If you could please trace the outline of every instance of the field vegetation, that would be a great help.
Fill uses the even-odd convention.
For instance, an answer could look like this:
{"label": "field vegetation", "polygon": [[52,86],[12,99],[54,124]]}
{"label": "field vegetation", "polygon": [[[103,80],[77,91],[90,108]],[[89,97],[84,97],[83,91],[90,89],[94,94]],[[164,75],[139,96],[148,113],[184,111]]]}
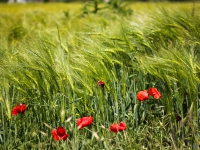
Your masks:
{"label": "field vegetation", "polygon": [[[186,3],[145,3],[137,2],[128,4],[120,3],[116,5],[108,4],[98,4],[92,3],[54,3],[0,4],[0,125],[0,149],[5,150],[17,149],[28,150],[36,149],[63,150],[156,150],[198,150],[200,146],[200,134],[199,130],[200,118],[200,16],[200,3]],[[144,101],[138,101],[138,92],[152,88],[156,88],[162,96],[158,99],[149,95],[148,99]],[[52,132],[60,126],[64,127],[68,136],[66,140],[60,140],[56,141]],[[87,116],[93,117],[92,124],[83,128],[77,125],[77,120]],[[114,123],[119,124],[122,120],[126,125],[126,129],[115,133],[110,130],[110,126]],[[16,107],[19,104],[23,104],[19,111]]]}

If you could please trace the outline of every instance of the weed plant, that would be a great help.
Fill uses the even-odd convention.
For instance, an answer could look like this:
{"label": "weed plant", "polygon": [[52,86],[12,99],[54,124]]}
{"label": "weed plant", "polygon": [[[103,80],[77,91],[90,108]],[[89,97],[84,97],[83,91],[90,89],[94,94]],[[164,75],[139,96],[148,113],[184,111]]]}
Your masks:
{"label": "weed plant", "polygon": [[[1,44],[0,53],[0,149],[49,149],[84,150],[105,149],[110,150],[173,149],[198,150],[200,145],[199,126],[200,117],[199,102],[199,77],[200,65],[199,61],[200,37],[199,3],[196,4],[195,14],[191,12],[192,3],[135,3],[130,6],[131,14],[117,12],[112,9],[104,9],[95,13],[82,14],[82,9],[85,5],[71,4],[41,4],[9,5],[1,4],[0,40]],[[136,96],[138,91],[145,90],[151,87],[156,87],[160,92],[163,98],[156,100],[151,97],[143,102],[139,102]],[[52,129],[63,125],[70,137],[65,141],[54,141],[51,135]],[[76,124],[77,119],[84,116],[90,116],[94,118],[92,125],[79,131]],[[123,121],[127,124],[127,131],[115,133],[110,132],[109,127],[112,123]],[[19,103],[27,104],[27,109],[22,115],[12,116],[11,110]],[[100,80],[105,81],[105,87],[101,88],[96,82]],[[21,10],[17,12],[13,10]]]}

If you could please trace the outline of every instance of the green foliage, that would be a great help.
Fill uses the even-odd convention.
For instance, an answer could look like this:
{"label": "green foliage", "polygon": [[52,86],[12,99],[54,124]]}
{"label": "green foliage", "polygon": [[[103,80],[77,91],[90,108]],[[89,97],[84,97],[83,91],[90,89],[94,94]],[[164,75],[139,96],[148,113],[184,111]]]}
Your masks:
{"label": "green foliage", "polygon": [[[61,13],[51,11],[51,4],[45,5],[45,9],[50,11],[25,11],[23,15],[19,13],[15,17],[6,13],[1,14],[2,20],[0,32],[0,38],[2,45],[0,49],[0,120],[0,149],[7,149],[88,149],[139,149],[194,149],[199,147],[199,81],[199,34],[199,15],[191,16],[189,4],[175,5],[168,3],[164,5],[160,4],[161,8],[154,4],[141,6],[133,5],[134,13],[129,15],[119,14],[111,9],[106,9],[94,14],[82,15],[80,10],[75,13],[69,9]],[[138,91],[145,90],[151,87],[156,87],[163,96],[159,101],[151,97],[145,102],[138,102],[136,96]],[[55,142],[51,136],[51,130],[61,125],[65,127],[69,137],[66,141]],[[77,129],[76,121],[79,117],[92,115],[94,120],[92,125],[81,130]],[[112,123],[123,121],[128,125],[126,131],[115,134],[109,131],[109,127]],[[27,110],[23,115],[11,116],[11,110],[19,103],[27,103]],[[98,87],[97,80],[104,80],[105,88]],[[176,122],[176,115],[182,116],[182,121]],[[146,9],[150,7],[154,9]],[[12,5],[7,7],[12,8]],[[135,8],[140,8],[140,11]]]}

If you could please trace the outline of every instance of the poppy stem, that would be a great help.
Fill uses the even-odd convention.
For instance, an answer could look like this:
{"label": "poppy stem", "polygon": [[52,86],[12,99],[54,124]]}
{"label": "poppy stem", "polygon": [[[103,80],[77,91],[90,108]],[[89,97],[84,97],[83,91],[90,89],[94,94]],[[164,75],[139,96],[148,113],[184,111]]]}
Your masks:
{"label": "poppy stem", "polygon": [[[20,125],[21,130],[20,130],[20,134],[19,134],[21,139],[22,138],[22,141],[24,136],[23,136],[23,125],[22,124],[23,124],[22,119],[24,117],[22,116],[23,114],[20,114],[20,123],[21,125]],[[22,142],[23,142],[23,141]]]}
{"label": "poppy stem", "polygon": [[93,132],[89,129],[87,128],[83,128],[86,130],[92,133]]}

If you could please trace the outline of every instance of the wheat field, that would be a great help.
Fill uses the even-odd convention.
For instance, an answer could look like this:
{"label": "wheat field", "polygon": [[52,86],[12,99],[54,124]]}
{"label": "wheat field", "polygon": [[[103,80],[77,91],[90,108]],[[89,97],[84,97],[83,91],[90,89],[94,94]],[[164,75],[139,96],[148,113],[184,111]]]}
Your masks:
{"label": "wheat field", "polygon": [[[147,150],[151,149],[196,150],[200,148],[200,135],[199,131],[200,111],[199,97],[200,87],[200,61],[200,3],[171,3],[167,2],[159,3],[123,2],[116,5],[101,3],[95,3],[96,1],[77,3],[37,3],[15,4],[0,4],[0,125],[0,149],[44,150],[104,150]],[[79,118],[92,116],[92,120],[87,120],[85,125],[80,126]],[[150,92],[152,88],[159,91]]]}

